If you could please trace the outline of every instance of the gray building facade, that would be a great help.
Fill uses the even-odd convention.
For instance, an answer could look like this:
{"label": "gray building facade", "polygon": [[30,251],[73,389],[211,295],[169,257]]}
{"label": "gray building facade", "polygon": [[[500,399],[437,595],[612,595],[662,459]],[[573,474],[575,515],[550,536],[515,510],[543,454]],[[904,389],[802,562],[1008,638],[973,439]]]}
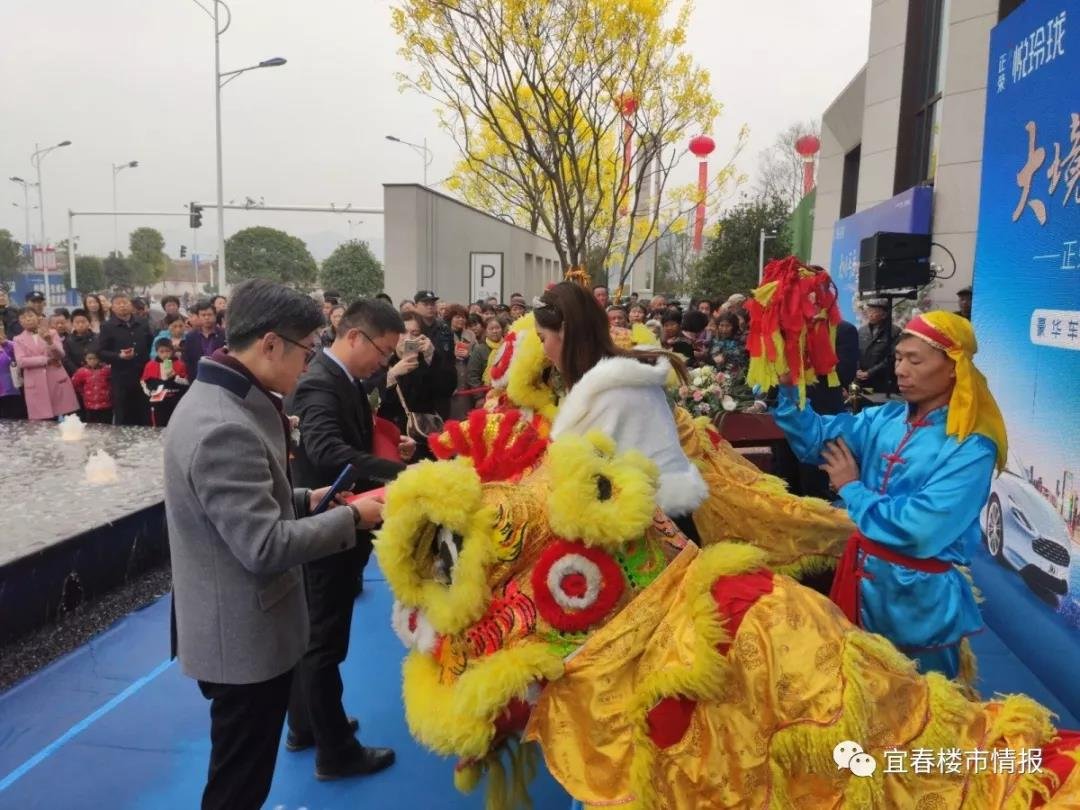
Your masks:
{"label": "gray building facade", "polygon": [[550,240],[419,184],[384,184],[385,242],[385,289],[395,302],[412,297],[420,289],[432,289],[444,300],[463,304],[493,295],[506,303],[512,293],[521,292],[529,300],[541,293],[547,284],[563,278],[563,269],[554,245]]}

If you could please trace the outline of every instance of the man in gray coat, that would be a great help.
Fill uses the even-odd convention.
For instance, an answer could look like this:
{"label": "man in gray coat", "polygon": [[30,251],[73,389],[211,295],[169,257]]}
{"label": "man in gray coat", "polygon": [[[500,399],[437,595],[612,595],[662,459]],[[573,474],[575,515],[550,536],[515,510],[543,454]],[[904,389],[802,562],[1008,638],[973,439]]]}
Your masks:
{"label": "man in gray coat", "polygon": [[175,411],[165,438],[165,500],[173,574],[174,648],[185,674],[197,680],[204,696],[211,701],[211,754],[203,809],[258,810],[268,796],[291,687],[292,671],[308,645],[309,627],[301,564],[355,546],[357,528],[371,528],[380,521],[382,503],[374,499],[308,516],[327,490],[294,490],[288,467],[289,429],[280,398],[290,393],[314,352],[316,333],[323,323],[322,313],[315,300],[277,284],[257,279],[237,286],[229,306],[228,348],[200,361],[195,381]]}

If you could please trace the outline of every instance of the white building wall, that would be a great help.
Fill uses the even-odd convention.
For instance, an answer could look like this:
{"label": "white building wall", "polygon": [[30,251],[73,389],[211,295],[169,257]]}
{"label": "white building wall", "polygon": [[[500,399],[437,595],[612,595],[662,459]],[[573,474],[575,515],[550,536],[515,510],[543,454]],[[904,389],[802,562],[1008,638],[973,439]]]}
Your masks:
{"label": "white building wall", "polygon": [[[935,303],[943,308],[956,309],[956,291],[972,282],[978,218],[990,36],[998,17],[998,0],[952,0],[942,102],[941,131],[935,187],[932,231],[935,241],[945,245],[956,257],[957,271],[954,277],[941,282],[941,287],[934,291]],[[944,267],[947,275],[951,270],[951,259],[939,248],[935,247],[931,260]]]}
{"label": "white building wall", "polygon": [[861,211],[894,196],[894,187],[904,56],[909,0],[875,0],[872,11],[866,72],[866,86],[863,116],[861,161],[856,210]]}
{"label": "white building wall", "polygon": [[471,253],[501,253],[503,257],[503,299],[506,303],[513,292],[521,292],[529,299],[540,294],[548,282],[562,279],[562,267],[553,242],[435,191],[416,184],[388,184],[384,186],[386,291],[396,302],[413,296],[419,289],[432,289],[444,300],[467,304],[471,295]]}
{"label": "white building wall", "polygon": [[[830,265],[833,228],[838,217],[844,154],[861,141],[861,158],[856,210],[860,211],[893,197],[908,9],[908,0],[874,0],[869,35],[868,62],[862,73],[850,84],[824,113],[813,250],[813,263]],[[934,240],[947,246],[957,260],[956,274],[933,292],[934,305],[955,310],[957,290],[971,283],[977,230],[990,30],[997,24],[998,0],[951,0],[943,90],[932,225]],[[931,259],[949,273],[953,262],[936,246]],[[858,130],[860,140],[851,140],[852,129]]]}
{"label": "white building wall", "polygon": [[830,265],[833,231],[836,220],[840,218],[843,174],[845,156],[861,143],[865,102],[866,69],[860,71],[822,116],[821,146],[817,176],[817,189],[811,262],[826,267]]}

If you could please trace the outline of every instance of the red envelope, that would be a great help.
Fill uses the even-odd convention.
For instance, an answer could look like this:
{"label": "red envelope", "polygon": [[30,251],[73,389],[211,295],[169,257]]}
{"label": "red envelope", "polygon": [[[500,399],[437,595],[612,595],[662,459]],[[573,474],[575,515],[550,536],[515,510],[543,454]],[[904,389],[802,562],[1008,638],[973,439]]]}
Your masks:
{"label": "red envelope", "polygon": [[377,458],[398,462],[402,462],[399,446],[401,439],[401,434],[396,424],[383,418],[374,416],[374,425],[373,453]]}
{"label": "red envelope", "polygon": [[357,494],[351,494],[345,497],[346,504],[365,498],[374,497],[384,498],[385,496],[386,486],[377,489]]}

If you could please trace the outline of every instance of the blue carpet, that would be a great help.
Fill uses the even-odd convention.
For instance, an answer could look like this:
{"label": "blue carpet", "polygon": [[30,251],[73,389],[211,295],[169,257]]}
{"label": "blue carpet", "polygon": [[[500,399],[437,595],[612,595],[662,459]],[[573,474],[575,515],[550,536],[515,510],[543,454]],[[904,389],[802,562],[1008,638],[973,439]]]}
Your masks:
{"label": "blue carpet", "polygon": [[[168,660],[169,599],[165,598],[117,623],[103,634],[0,696],[0,807],[78,810],[82,808],[172,809],[198,806],[209,756],[208,705],[193,682]],[[323,783],[314,779],[314,751],[290,754],[282,747],[267,808],[321,810],[335,808],[426,808],[453,810],[483,807],[482,791],[463,797],[452,786],[452,763],[424,751],[412,740],[405,725],[400,690],[400,663],[405,651],[389,626],[391,596],[375,565],[371,565],[363,596],[357,601],[349,658],[343,667],[346,709],[362,720],[361,742],[395,748],[398,762],[388,770],[371,777]],[[536,808],[568,808],[571,800],[542,768],[531,789]]]}
{"label": "blue carpet", "polygon": [[[1080,664],[1080,635],[1073,617],[1072,624],[1062,612],[1053,610],[1040,600],[1017,573],[993,560],[981,543],[971,554],[971,573],[987,600],[980,606],[985,622],[1000,638],[1006,647],[1052,691],[1073,716],[1080,716],[1080,680],[1076,676]],[[1080,564],[1074,560],[1072,574],[1072,597],[1076,598],[1080,584]]]}
{"label": "blue carpet", "polygon": [[[208,707],[195,684],[168,661],[169,602],[166,598],[128,617],[77,650],[0,696],[0,807],[78,810],[85,808],[169,809],[198,806],[209,754]],[[404,650],[389,626],[390,594],[374,565],[363,596],[357,603],[350,656],[343,668],[346,708],[361,718],[363,743],[395,747],[399,758],[395,767],[373,777],[322,784],[313,778],[314,752],[289,754],[282,748],[267,809],[282,810],[348,808],[423,808],[427,810],[482,808],[481,795],[461,796],[452,787],[452,763],[427,753],[412,741],[404,724],[399,667]],[[980,667],[980,689],[986,697],[996,692],[1026,692],[1059,714],[1061,727],[1080,728],[1076,719],[1020,661],[989,628],[972,639]],[[541,772],[531,790],[537,810],[565,810],[571,801],[546,772]]]}

